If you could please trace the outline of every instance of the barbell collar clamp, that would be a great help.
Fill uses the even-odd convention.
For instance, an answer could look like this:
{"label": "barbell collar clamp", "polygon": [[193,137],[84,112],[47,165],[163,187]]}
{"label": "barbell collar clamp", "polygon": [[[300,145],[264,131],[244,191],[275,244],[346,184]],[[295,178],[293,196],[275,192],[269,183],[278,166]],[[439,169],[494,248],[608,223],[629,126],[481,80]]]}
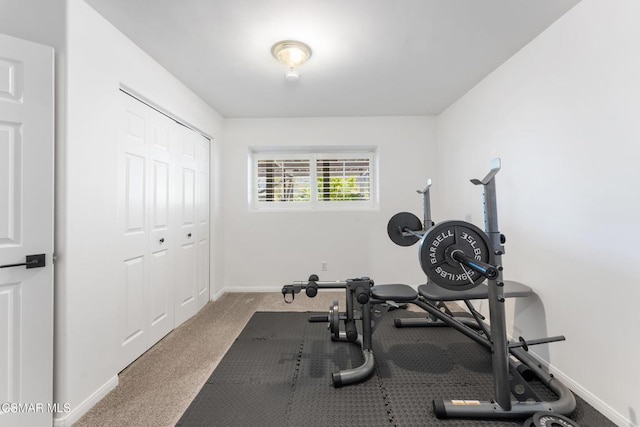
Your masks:
{"label": "barbell collar clamp", "polygon": [[489,279],[494,279],[498,277],[499,273],[500,267],[496,267],[490,264],[479,261],[473,258],[466,255],[462,250],[458,249],[454,249],[449,253],[452,259],[463,264],[486,277]]}

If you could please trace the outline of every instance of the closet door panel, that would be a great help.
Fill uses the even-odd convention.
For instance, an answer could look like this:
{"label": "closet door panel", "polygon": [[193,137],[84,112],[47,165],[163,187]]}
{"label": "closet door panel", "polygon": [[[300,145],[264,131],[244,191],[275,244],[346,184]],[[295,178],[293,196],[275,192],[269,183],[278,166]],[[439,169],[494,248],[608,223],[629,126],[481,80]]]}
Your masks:
{"label": "closet door panel", "polygon": [[150,340],[152,345],[173,329],[173,309],[168,309],[168,305],[172,303],[170,297],[172,294],[172,282],[171,277],[173,273],[169,254],[169,250],[159,250],[152,253],[150,257],[150,273],[149,282],[150,286],[148,322],[150,330]]}
{"label": "closet door panel", "polygon": [[[123,347],[142,349],[144,351],[145,344],[142,338],[145,329],[144,314],[144,293],[146,262],[146,258],[142,256],[129,259],[123,262],[123,271],[126,299],[127,303],[125,307],[125,323],[126,327],[122,343]],[[131,357],[135,358],[134,354],[139,350],[131,350]]]}
{"label": "closet door panel", "polygon": [[119,152],[118,166],[119,178],[118,183],[119,241],[120,245],[118,275],[118,289],[120,297],[120,354],[119,367],[124,368],[147,349],[146,327],[145,316],[148,258],[148,243],[149,233],[147,201],[148,187],[148,149],[146,137],[146,121],[145,112],[142,106],[124,99],[118,134]]}
{"label": "closet door panel", "polygon": [[210,156],[210,144],[208,139],[200,136],[197,141],[198,190],[197,207],[197,226],[198,248],[198,264],[197,289],[198,307],[201,308],[210,300],[210,273],[209,269],[210,243],[209,237],[210,233],[209,213],[210,189],[209,181],[210,177],[209,168]]}
{"label": "closet door panel", "polygon": [[149,108],[148,113],[149,123],[148,127],[149,151],[151,165],[150,178],[150,196],[149,205],[150,237],[148,245],[149,249],[149,279],[147,291],[148,301],[146,317],[149,331],[149,347],[173,329],[174,320],[173,299],[174,271],[174,250],[171,244],[173,239],[171,227],[171,208],[170,201],[173,196],[174,167],[171,163],[170,140],[171,128],[176,125],[173,121],[161,114]]}
{"label": "closet door panel", "polygon": [[196,234],[197,208],[196,202],[197,190],[197,165],[195,157],[196,151],[195,138],[197,134],[186,128],[181,128],[175,133],[178,149],[176,159],[176,164],[178,169],[177,192],[177,213],[176,239],[178,247],[177,251],[175,288],[176,292],[175,305],[175,323],[176,327],[196,313],[198,309],[196,284],[197,252],[197,238]]}

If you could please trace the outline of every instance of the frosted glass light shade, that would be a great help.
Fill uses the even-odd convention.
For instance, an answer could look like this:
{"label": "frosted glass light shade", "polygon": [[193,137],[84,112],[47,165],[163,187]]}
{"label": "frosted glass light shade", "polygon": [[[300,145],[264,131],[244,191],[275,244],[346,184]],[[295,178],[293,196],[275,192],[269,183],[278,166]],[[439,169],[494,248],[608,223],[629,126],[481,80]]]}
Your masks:
{"label": "frosted glass light shade", "polygon": [[294,70],[306,62],[310,58],[312,53],[310,47],[302,42],[290,40],[284,40],[286,41],[281,41],[273,45],[271,49],[272,54],[277,60],[285,65],[290,70]]}

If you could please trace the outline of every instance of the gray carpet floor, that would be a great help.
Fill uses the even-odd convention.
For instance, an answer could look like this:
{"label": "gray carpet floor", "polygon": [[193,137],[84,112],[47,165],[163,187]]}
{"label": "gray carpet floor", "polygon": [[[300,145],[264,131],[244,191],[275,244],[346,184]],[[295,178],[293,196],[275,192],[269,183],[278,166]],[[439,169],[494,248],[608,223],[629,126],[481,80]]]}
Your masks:
{"label": "gray carpet floor", "polygon": [[332,301],[337,300],[344,306],[344,292],[320,292],[317,297],[312,299],[300,294],[293,304],[285,304],[280,293],[250,293],[226,294],[216,301],[208,303],[200,312],[170,333],[119,374],[119,385],[79,420],[74,426],[174,426],[193,400],[254,313],[258,311],[327,311]]}

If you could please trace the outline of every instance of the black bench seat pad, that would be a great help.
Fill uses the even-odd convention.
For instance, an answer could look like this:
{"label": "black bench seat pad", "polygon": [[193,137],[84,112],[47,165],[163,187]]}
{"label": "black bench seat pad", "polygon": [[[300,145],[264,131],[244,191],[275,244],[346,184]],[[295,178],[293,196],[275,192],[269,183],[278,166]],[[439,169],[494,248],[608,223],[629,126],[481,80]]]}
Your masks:
{"label": "black bench seat pad", "polygon": [[416,299],[418,295],[415,289],[409,285],[401,284],[384,284],[382,285],[376,285],[371,288],[371,293],[373,298],[386,301],[405,302],[412,301]]}

